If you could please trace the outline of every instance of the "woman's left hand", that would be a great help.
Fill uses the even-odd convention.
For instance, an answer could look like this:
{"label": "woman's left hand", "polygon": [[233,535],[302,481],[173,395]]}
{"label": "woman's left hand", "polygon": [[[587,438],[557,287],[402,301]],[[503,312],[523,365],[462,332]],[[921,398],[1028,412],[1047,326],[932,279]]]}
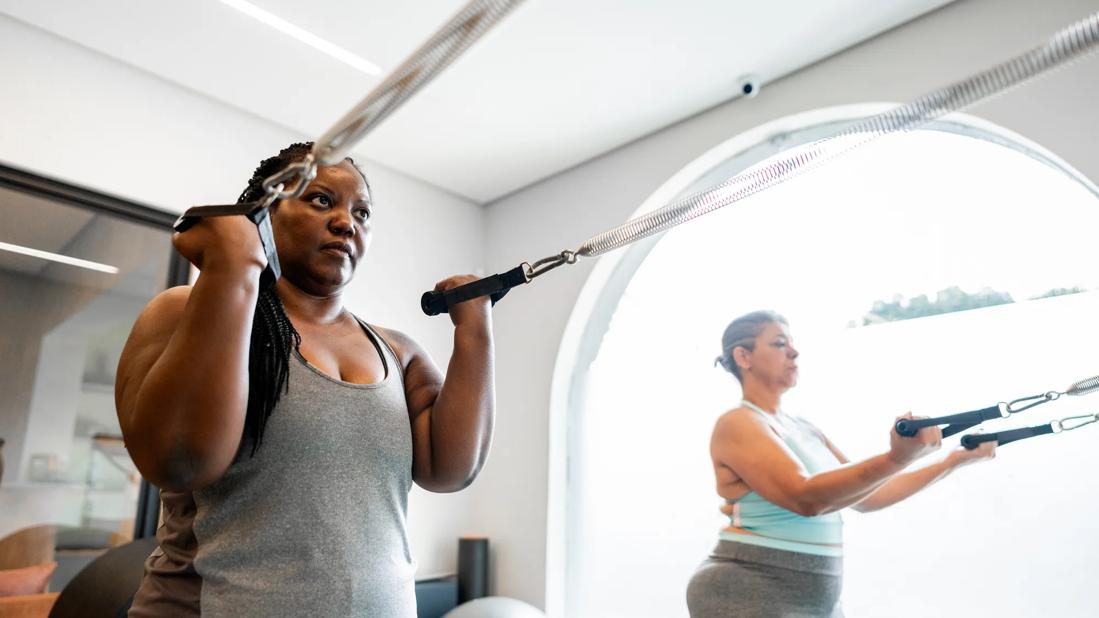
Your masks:
{"label": "woman's left hand", "polygon": [[[457,327],[465,324],[474,325],[488,325],[492,300],[487,296],[482,296],[450,306],[448,310],[453,323]],[[446,291],[477,280],[475,275],[456,275],[447,278],[437,283],[434,289],[438,291]]]}

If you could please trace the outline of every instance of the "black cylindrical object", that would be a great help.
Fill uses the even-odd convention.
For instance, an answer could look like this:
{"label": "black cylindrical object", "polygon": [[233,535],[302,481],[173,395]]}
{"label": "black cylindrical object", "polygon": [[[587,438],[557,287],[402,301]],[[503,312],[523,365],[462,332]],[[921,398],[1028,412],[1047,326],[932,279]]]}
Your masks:
{"label": "black cylindrical object", "polygon": [[905,437],[911,437],[916,435],[921,427],[928,425],[921,425],[918,421],[911,419],[902,419],[895,422],[895,429],[898,434]]}
{"label": "black cylindrical object", "polygon": [[434,290],[426,292],[421,296],[421,308],[425,314],[431,316],[449,312],[449,306],[483,296],[489,296],[493,305],[503,298],[511,288],[530,281],[527,270],[530,266],[523,264],[503,273],[496,274],[464,284],[460,286],[443,291]]}
{"label": "black cylindrical object", "polygon": [[991,441],[998,441],[998,434],[967,434],[961,438],[961,445],[967,449],[970,450],[976,449],[981,443]]}
{"label": "black cylindrical object", "polygon": [[461,537],[459,541],[458,556],[458,600],[459,604],[475,599],[488,596],[489,548],[489,542],[487,537]]}

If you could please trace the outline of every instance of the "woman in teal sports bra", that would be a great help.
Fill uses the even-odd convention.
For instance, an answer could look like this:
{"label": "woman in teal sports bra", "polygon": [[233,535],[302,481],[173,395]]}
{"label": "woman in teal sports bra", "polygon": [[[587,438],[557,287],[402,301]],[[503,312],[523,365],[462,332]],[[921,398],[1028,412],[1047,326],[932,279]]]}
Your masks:
{"label": "woman in teal sports bra", "polygon": [[889,449],[882,454],[852,463],[811,423],[782,411],[781,396],[797,383],[797,353],[785,318],[771,311],[757,311],[735,319],[722,336],[722,355],[716,360],[740,381],[744,400],[717,420],[709,446],[719,495],[727,501],[723,509],[730,519],[710,557],[697,569],[688,586],[687,600],[691,618],[835,617],[843,615],[839,605],[842,576],[842,521],[839,510],[849,507],[863,512],[878,510],[908,498],[963,465],[994,457],[995,445],[991,441],[972,451],[959,448],[940,461],[906,473],[908,465],[941,447],[941,431],[936,427],[922,428],[915,437],[903,438],[891,429]]}

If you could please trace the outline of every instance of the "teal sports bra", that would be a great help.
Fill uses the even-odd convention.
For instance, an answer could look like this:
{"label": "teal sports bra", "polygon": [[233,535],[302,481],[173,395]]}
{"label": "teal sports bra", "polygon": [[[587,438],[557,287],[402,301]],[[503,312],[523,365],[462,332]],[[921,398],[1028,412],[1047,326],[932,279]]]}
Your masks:
{"label": "teal sports bra", "polygon": [[[842,556],[842,518],[838,512],[811,517],[805,517],[771,503],[753,491],[734,501],[729,501],[733,508],[729,525],[754,533],[744,534],[725,529],[719,535],[721,540],[730,541],[817,555]],[[794,454],[809,473],[814,474],[836,468],[841,464],[828,447],[817,430],[804,420],[786,415],[787,423],[745,399],[741,404],[761,415]]]}

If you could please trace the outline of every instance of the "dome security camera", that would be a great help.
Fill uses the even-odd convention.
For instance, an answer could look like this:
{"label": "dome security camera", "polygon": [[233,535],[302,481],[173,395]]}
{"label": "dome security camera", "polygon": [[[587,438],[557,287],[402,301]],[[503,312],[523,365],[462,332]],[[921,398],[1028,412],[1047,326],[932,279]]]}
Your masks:
{"label": "dome security camera", "polygon": [[750,98],[757,95],[761,86],[761,81],[758,75],[753,74],[741,75],[737,80],[737,90],[742,96]]}

